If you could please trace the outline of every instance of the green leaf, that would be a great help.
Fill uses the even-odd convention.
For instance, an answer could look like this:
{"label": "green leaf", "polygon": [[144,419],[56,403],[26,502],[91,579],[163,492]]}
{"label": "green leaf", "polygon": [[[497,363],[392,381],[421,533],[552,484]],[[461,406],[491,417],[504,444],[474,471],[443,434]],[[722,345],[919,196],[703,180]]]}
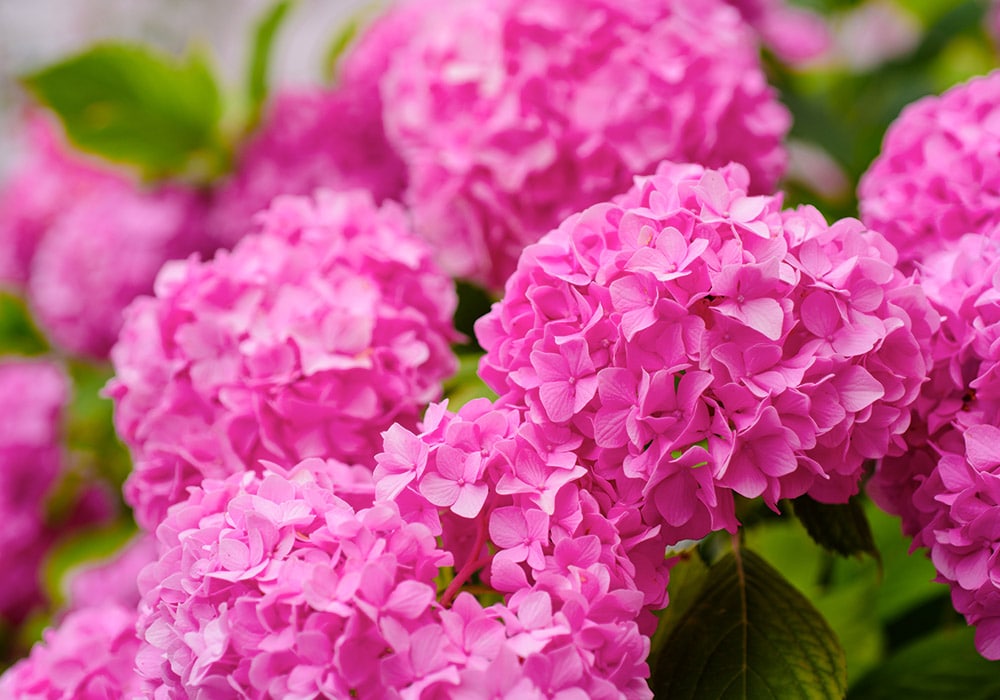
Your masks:
{"label": "green leaf", "polygon": [[170,175],[200,175],[199,170],[216,167],[224,156],[218,135],[221,102],[217,84],[204,57],[194,52],[181,61],[142,46],[124,43],[104,43],[24,77],[23,83],[41,103],[53,110],[60,119],[70,140],[78,147],[107,159],[136,166],[145,177],[155,178]]}
{"label": "green leaf", "polygon": [[445,383],[444,392],[449,401],[449,410],[456,411],[471,400],[485,397],[493,401],[498,397],[478,376],[478,365],[481,354],[460,353],[458,357],[459,367],[455,375]]}
{"label": "green leaf", "polygon": [[120,520],[108,525],[78,530],[58,542],[47,554],[43,567],[42,577],[46,593],[55,608],[65,603],[64,579],[67,573],[78,566],[107,559],[122,549],[125,545],[137,532],[135,525],[131,521]]}
{"label": "green leaf", "polygon": [[850,700],[939,700],[943,698],[960,698],[964,700],[994,700],[1000,696],[1000,662],[986,660],[975,651],[974,632],[970,627],[957,630],[945,630],[925,638],[907,647],[873,670],[852,687],[848,696]]}
{"label": "green leaf", "polygon": [[335,78],[340,59],[358,34],[367,12],[362,11],[351,16],[336,33],[327,50],[323,64],[323,73],[328,82]]}
{"label": "green leaf", "polygon": [[293,4],[293,0],[282,0],[273,5],[258,22],[255,29],[247,80],[248,128],[252,128],[258,121],[269,91],[269,72],[271,61],[271,56],[278,31],[285,20]]}
{"label": "green leaf", "polygon": [[651,642],[650,665],[655,666],[661,650],[679,624],[690,607],[698,598],[708,576],[709,568],[696,549],[683,552],[676,556],[676,562],[671,569],[668,587],[669,605],[659,613],[659,621]]}
{"label": "green leaf", "polygon": [[5,292],[0,292],[0,354],[38,355],[48,351],[48,346],[43,335],[34,324],[23,300],[15,295]]}
{"label": "green leaf", "polygon": [[828,504],[819,502],[806,495],[793,500],[794,512],[814,541],[826,549],[844,556],[868,553],[878,560],[879,555],[869,523],[857,496],[853,497],[847,504]]}
{"label": "green leaf", "polygon": [[733,551],[711,567],[704,587],[664,646],[654,673],[652,685],[655,695],[673,700],[758,699],[778,700],[843,698],[846,691],[846,668],[843,651],[833,631],[811,604],[775,570],[752,551]]}

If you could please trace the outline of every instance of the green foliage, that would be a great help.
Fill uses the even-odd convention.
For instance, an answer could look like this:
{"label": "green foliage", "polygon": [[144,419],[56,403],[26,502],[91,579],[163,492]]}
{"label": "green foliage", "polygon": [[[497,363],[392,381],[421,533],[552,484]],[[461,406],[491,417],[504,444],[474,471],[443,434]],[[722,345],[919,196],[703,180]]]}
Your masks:
{"label": "green foliage", "polygon": [[44,337],[34,324],[24,302],[21,298],[6,292],[0,292],[0,355],[37,355],[48,351],[48,346]]}
{"label": "green foliage", "polygon": [[690,606],[663,647],[654,672],[652,687],[657,696],[680,700],[688,698],[702,700],[750,698],[784,700],[799,698],[844,698],[847,686],[845,657],[835,634],[809,601],[759,556],[748,550],[734,550],[712,566],[699,596]]}
{"label": "green foliage", "polygon": [[218,130],[222,104],[218,87],[204,56],[194,51],[180,61],[143,46],[124,43],[104,43],[23,77],[24,84],[39,101],[59,117],[70,140],[79,148],[110,160],[134,166],[148,179],[174,175],[202,177],[214,174],[226,161]]}
{"label": "green foliage", "polygon": [[250,60],[247,76],[247,99],[248,109],[247,130],[252,129],[258,122],[269,91],[269,71],[274,45],[278,32],[288,15],[294,4],[294,0],[281,0],[273,5],[257,23],[254,33]]}
{"label": "green foliage", "polygon": [[794,511],[796,515],[814,541],[828,550],[844,556],[869,554],[879,560],[879,553],[876,547],[870,525],[856,495],[849,502],[844,504],[829,504],[821,503],[807,496],[803,496],[793,501]]}
{"label": "green foliage", "polygon": [[891,657],[888,661],[869,673],[850,689],[849,700],[939,700],[950,698],[965,700],[994,700],[1000,696],[1000,662],[987,661],[976,652],[974,645],[974,631],[968,628],[944,630],[920,640]]}
{"label": "green foliage", "polygon": [[484,397],[493,400],[497,398],[496,394],[480,379],[477,373],[478,365],[481,354],[471,353],[460,353],[458,357],[459,361],[459,368],[455,375],[445,383],[445,396],[449,401],[449,410],[456,411],[471,400]]}
{"label": "green foliage", "polygon": [[85,564],[98,562],[109,558],[121,549],[138,532],[132,522],[119,520],[108,526],[78,530],[56,544],[47,555],[43,569],[42,578],[45,591],[54,608],[62,606],[65,602],[64,580],[68,571]]}
{"label": "green foliage", "polygon": [[332,39],[326,52],[323,67],[323,74],[327,81],[331,81],[335,78],[340,59],[356,37],[363,23],[362,13],[358,13],[349,17]]}

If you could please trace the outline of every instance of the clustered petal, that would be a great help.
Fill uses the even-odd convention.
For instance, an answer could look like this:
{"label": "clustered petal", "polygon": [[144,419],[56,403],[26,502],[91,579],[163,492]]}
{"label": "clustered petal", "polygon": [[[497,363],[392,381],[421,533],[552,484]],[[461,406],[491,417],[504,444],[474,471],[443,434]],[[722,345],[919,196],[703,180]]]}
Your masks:
{"label": "clustered petal", "polygon": [[940,96],[927,97],[908,106],[887,131],[882,151],[862,178],[858,191],[862,218],[866,225],[883,233],[899,250],[901,263],[912,266],[930,254],[952,244],[965,234],[995,232],[1000,220],[1000,164],[993,155],[1000,146],[1000,72],[994,72],[952,88]]}
{"label": "clustered petal", "polygon": [[48,629],[43,635],[43,641],[34,646],[29,657],[18,662],[0,678],[0,696],[22,700],[105,700],[137,697],[144,687],[144,682],[133,668],[139,644],[135,629],[136,609],[109,603],[100,606],[84,608],[67,614],[58,628]]}
{"label": "clustered petal", "polygon": [[653,177],[638,178],[633,189],[612,202],[587,209],[526,250],[502,300],[476,327],[486,352],[480,373],[505,405],[521,407],[539,431],[568,431],[576,436],[578,462],[615,493],[616,508],[640,514],[645,528],[665,536],[668,543],[699,538],[714,530],[737,528],[733,496],[762,497],[769,505],[805,494],[827,502],[842,502],[857,491],[864,463],[904,449],[902,437],[928,366],[932,314],[919,289],[894,269],[895,253],[882,237],[850,219],[828,225],[813,208],[782,211],[780,197],[749,196],[747,171],[737,164],[718,170],[664,163]]}
{"label": "clustered petal", "polygon": [[776,100],[761,71],[755,38],[735,9],[720,0],[618,3],[601,0],[543,2],[496,0],[474,3],[419,0],[401,5],[411,31],[401,41],[400,32],[383,31],[370,40],[381,44],[396,41],[398,46],[368,53],[390,56],[381,84],[386,134],[407,166],[406,203],[412,208],[416,229],[436,245],[442,266],[449,272],[498,290],[514,268],[519,252],[570,214],[625,191],[634,175],[649,173],[664,158],[699,161],[714,167],[738,160],[749,169],[755,192],[769,191],[784,168],[785,154],[779,142],[789,127],[789,114]]}
{"label": "clustered petal", "polygon": [[426,245],[409,233],[403,211],[390,203],[377,210],[368,194],[323,192],[314,198],[280,197],[259,219],[260,230],[206,264],[195,259],[168,264],[158,277],[155,298],[142,297],[129,308],[125,327],[112,355],[117,374],[107,390],[116,403],[116,427],[133,454],[135,469],[126,485],[126,496],[143,527],[153,528],[170,504],[183,499],[186,488],[203,480],[257,467],[260,458],[289,462],[318,455],[371,466],[384,429],[396,421],[413,426],[423,405],[439,396],[441,382],[456,369],[449,343],[456,337],[451,320],[456,303],[453,284],[434,267]]}

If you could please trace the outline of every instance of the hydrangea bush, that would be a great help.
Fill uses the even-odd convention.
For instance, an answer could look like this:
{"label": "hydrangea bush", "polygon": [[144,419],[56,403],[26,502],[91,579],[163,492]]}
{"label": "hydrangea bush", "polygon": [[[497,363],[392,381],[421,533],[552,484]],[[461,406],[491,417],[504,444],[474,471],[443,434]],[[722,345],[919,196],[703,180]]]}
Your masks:
{"label": "hydrangea bush", "polygon": [[[0,351],[51,356],[0,360],[0,498],[8,514],[0,559],[5,585],[0,607],[0,696],[15,698],[400,698],[845,697],[856,700],[947,692],[1000,696],[1000,490],[1000,256],[990,181],[995,73],[905,109],[873,163],[877,141],[902,104],[929,90],[922,75],[892,82],[929,57],[985,44],[981,10],[920,5],[927,37],[916,54],[879,69],[854,33],[869,4],[838,15],[807,12],[778,0],[649,3],[402,0],[369,25],[357,18],[329,49],[326,87],[269,89],[268,58],[291,3],[277,2],[257,24],[244,87],[223,90],[198,51],[177,58],[132,45],[104,44],[23,78],[25,87],[60,119],[65,138],[37,111],[28,123],[35,143],[0,196]],[[133,465],[118,473],[109,418],[95,404],[98,385],[104,388]],[[776,193],[787,146],[843,184],[824,188],[803,162]],[[121,486],[127,508],[100,499],[102,481]],[[790,116],[777,95],[797,114],[796,139],[784,144]],[[847,191],[860,179],[860,222]]]}

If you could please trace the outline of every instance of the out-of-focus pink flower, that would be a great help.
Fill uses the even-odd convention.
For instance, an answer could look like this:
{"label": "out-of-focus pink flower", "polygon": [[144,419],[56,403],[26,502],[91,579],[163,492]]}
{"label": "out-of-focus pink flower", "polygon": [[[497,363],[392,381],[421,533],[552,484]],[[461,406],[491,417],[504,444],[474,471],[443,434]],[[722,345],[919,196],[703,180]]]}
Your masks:
{"label": "out-of-focus pink flower", "polygon": [[785,0],[725,0],[735,7],[760,36],[763,43],[780,59],[792,65],[804,64],[821,57],[830,49],[832,41],[828,24],[821,15],[802,8],[792,6]]}
{"label": "out-of-focus pink flower", "polygon": [[43,641],[36,644],[27,658],[20,661],[0,677],[0,697],[21,700],[104,700],[135,697],[145,688],[142,680],[134,670],[135,659],[139,644],[135,629],[136,614],[134,610],[113,604],[84,608],[66,616],[57,627],[48,629],[43,634]]}
{"label": "out-of-focus pink flower", "polygon": [[[15,624],[23,620],[42,599],[40,576],[41,562],[57,534],[46,521],[46,498],[64,469],[64,457],[60,442],[62,435],[62,414],[69,397],[69,382],[61,368],[49,362],[5,359],[0,364],[0,508],[3,526],[0,530],[0,616]],[[91,513],[86,507],[75,513],[62,513],[58,515],[70,518],[74,525],[100,518],[107,513],[98,502]]]}
{"label": "out-of-focus pink flower", "polygon": [[157,557],[155,540],[151,534],[140,533],[127,543],[124,548],[108,559],[80,566],[68,573],[62,583],[66,590],[67,608],[73,610],[98,607],[112,603],[127,609],[136,609],[140,599],[136,581],[140,571]]}
{"label": "out-of-focus pink flower", "polygon": [[883,233],[899,251],[901,262],[910,267],[932,253],[950,246],[963,235],[993,233],[1000,222],[1000,162],[994,155],[1000,147],[1000,71],[952,88],[941,96],[927,97],[908,106],[887,132],[881,153],[862,178],[859,188],[860,210],[865,224]]}
{"label": "out-of-focus pink flower", "polygon": [[840,13],[833,23],[834,29],[834,50],[831,57],[834,61],[843,63],[856,71],[872,70],[889,61],[906,55],[916,49],[924,32],[919,21],[893,0],[869,0]]}
{"label": "out-of-focus pink flower", "polygon": [[426,244],[411,234],[402,210],[389,202],[377,210],[368,194],[323,192],[314,198],[281,197],[259,218],[260,231],[208,263],[191,260],[169,264],[158,277],[155,298],[141,298],[128,311],[126,325],[112,355],[117,374],[106,391],[116,402],[116,427],[135,457],[135,468],[124,489],[141,525],[152,530],[170,504],[184,498],[186,488],[203,480],[257,467],[261,458],[286,462],[320,455],[371,466],[383,431],[396,421],[413,427],[423,406],[440,395],[442,381],[453,373],[456,362],[448,344],[456,337],[451,321],[456,302],[453,284],[434,267]]}
{"label": "out-of-focus pink flower", "polygon": [[168,185],[146,188],[117,170],[91,162],[67,149],[48,122],[38,116],[29,126],[34,137],[34,150],[0,195],[0,281],[24,292],[39,324],[55,343],[71,353],[105,359],[121,328],[123,309],[137,296],[151,291],[156,274],[165,261],[212,249],[203,236],[204,201],[200,193],[182,185]]}
{"label": "out-of-focus pink flower", "polygon": [[310,195],[317,188],[368,190],[377,202],[402,196],[405,177],[403,165],[387,144],[383,130],[376,84],[353,79],[335,89],[286,91],[275,96],[262,125],[240,152],[233,174],[222,183],[214,195],[208,226],[209,233],[223,246],[230,247],[252,229],[253,214],[268,207],[274,197],[281,194]]}
{"label": "out-of-focus pink flower", "polygon": [[[381,82],[386,133],[408,167],[407,198],[418,231],[435,245],[444,269],[498,290],[513,269],[520,251],[569,214],[626,190],[635,175],[648,173],[664,158],[694,160],[718,167],[735,160],[748,167],[754,192],[769,192],[784,168],[785,155],[780,143],[789,125],[789,113],[777,102],[761,71],[754,37],[733,8],[720,1],[625,4],[600,0],[545,2],[502,0],[474,3],[420,1],[404,4],[411,32],[396,50],[364,49],[364,54],[390,54],[389,67]],[[371,41],[399,41],[399,32],[384,31]]]}

